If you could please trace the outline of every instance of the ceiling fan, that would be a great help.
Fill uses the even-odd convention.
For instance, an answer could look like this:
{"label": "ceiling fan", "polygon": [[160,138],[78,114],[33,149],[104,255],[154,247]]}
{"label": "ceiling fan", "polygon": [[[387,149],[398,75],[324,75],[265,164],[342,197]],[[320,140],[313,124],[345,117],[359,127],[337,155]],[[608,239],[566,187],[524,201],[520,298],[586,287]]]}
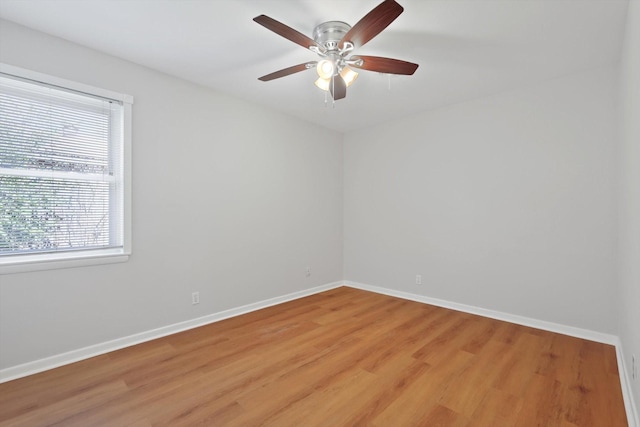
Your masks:
{"label": "ceiling fan", "polygon": [[313,32],[313,39],[276,20],[265,15],[257,16],[254,21],[281,36],[317,54],[322,59],[292,66],[260,77],[260,81],[269,81],[316,67],[318,78],[315,83],[319,88],[330,92],[334,101],[345,97],[347,88],[359,75],[352,68],[390,74],[412,75],[418,69],[418,64],[391,58],[373,56],[351,55],[354,50],[361,47],[380,33],[402,13],[404,8],[393,0],[385,0],[372,10],[352,27],[342,21],[328,21],[317,26]]}

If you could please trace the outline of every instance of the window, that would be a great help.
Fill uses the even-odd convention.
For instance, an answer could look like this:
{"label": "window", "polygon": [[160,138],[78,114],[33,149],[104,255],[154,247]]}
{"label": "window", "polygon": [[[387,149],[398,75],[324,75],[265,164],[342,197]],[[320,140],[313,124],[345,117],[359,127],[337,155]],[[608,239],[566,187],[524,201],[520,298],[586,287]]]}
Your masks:
{"label": "window", "polygon": [[0,273],[125,261],[130,251],[129,204],[131,97],[31,72],[2,64],[0,70]]}

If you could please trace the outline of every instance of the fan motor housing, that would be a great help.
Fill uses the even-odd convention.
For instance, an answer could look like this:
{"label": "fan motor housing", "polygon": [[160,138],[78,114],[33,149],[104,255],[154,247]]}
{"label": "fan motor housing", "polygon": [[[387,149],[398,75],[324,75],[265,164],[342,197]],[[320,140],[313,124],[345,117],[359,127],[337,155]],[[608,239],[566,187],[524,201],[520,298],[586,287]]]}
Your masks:
{"label": "fan motor housing", "polygon": [[316,26],[313,32],[313,37],[314,41],[329,51],[338,49],[338,45],[344,36],[351,28],[349,24],[339,21],[329,21]]}

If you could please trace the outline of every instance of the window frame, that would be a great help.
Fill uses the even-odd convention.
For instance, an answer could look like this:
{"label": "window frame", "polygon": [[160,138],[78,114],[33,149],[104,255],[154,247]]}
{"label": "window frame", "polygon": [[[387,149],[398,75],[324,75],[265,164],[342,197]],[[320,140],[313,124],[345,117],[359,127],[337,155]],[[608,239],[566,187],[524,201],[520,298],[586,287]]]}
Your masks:
{"label": "window frame", "polygon": [[132,139],[132,111],[133,97],[128,95],[76,82],[6,64],[0,62],[0,72],[20,78],[55,86],[93,96],[112,99],[121,102],[123,107],[123,121],[122,125],[123,137],[122,157],[123,185],[123,248],[94,249],[41,253],[0,256],[0,275],[25,272],[98,265],[127,262],[131,254],[132,244],[131,220],[132,216],[131,185],[132,151],[131,147]]}

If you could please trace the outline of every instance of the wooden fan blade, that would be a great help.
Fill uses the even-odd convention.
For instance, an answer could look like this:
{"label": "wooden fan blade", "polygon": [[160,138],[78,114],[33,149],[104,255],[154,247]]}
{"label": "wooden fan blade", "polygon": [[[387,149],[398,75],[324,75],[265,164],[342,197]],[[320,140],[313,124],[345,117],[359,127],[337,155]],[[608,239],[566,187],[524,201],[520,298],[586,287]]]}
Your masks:
{"label": "wooden fan blade", "polygon": [[320,47],[314,40],[286,25],[276,20],[265,15],[261,15],[254,18],[253,20],[259,24],[281,36],[307,49],[311,46],[315,46]]}
{"label": "wooden fan blade", "polygon": [[312,68],[316,66],[317,62],[313,61],[315,62],[310,62],[296,65],[274,72],[264,76],[260,77],[259,80],[264,81],[268,81],[283,77],[299,72]]}
{"label": "wooden fan blade", "polygon": [[346,90],[347,88],[346,83],[343,78],[339,75],[332,76],[329,88],[333,99],[335,101],[346,97]]}
{"label": "wooden fan blade", "polygon": [[[371,56],[352,56],[349,60],[349,65],[350,67],[383,73],[393,74],[410,75],[414,74],[419,65],[414,63],[390,58]],[[362,61],[361,65],[357,64]]]}
{"label": "wooden fan blade", "polygon": [[403,12],[404,8],[393,0],[385,0],[366,15],[352,27],[342,39],[339,44],[339,48],[342,49],[345,42],[352,42],[355,48],[361,47],[385,29],[389,25]]}

